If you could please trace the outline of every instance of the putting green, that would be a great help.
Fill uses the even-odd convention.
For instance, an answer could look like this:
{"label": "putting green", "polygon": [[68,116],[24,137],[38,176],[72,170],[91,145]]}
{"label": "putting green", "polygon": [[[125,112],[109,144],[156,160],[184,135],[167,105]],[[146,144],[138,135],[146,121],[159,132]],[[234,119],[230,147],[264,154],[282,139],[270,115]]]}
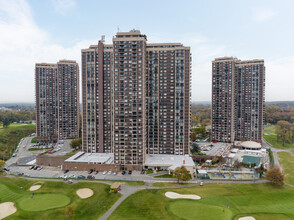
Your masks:
{"label": "putting green", "polygon": [[207,217],[209,216],[209,220],[224,220],[231,219],[233,215],[229,208],[225,208],[223,212],[223,208],[219,206],[215,206],[202,203],[198,201],[184,200],[185,199],[181,200],[171,201],[168,206],[168,210],[174,215],[180,218],[181,219],[193,220],[198,219],[208,219]]}
{"label": "putting green", "polygon": [[42,211],[50,209],[58,208],[63,207],[69,204],[71,199],[67,196],[63,194],[52,193],[48,194],[49,193],[45,194],[40,194],[34,195],[32,199],[31,196],[26,196],[18,200],[17,202],[20,209],[27,211]]}

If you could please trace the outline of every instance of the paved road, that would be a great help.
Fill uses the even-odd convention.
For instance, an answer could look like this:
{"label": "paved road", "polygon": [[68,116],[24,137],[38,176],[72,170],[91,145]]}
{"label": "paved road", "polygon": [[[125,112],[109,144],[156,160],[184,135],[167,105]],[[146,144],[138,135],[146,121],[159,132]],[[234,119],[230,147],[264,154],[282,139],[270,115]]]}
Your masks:
{"label": "paved road", "polygon": [[277,167],[281,167],[279,162],[279,158],[278,157],[277,152],[289,152],[290,154],[290,150],[280,149],[275,148],[270,145],[264,138],[263,140],[263,144],[265,147],[269,147],[272,151],[274,159],[274,166]]}

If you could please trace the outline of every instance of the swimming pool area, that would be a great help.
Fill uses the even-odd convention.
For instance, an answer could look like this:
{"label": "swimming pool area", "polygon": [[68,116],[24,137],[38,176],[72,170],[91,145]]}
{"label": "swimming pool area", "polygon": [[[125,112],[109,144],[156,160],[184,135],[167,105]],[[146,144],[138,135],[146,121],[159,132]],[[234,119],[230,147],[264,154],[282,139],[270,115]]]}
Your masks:
{"label": "swimming pool area", "polygon": [[201,172],[197,174],[197,178],[204,179],[226,180],[250,180],[259,179],[259,174],[254,171],[224,171],[206,170],[202,170]]}
{"label": "swimming pool area", "polygon": [[242,162],[248,164],[256,164],[256,166],[259,166],[261,158],[262,157],[252,156],[245,155],[241,157],[243,158]]}

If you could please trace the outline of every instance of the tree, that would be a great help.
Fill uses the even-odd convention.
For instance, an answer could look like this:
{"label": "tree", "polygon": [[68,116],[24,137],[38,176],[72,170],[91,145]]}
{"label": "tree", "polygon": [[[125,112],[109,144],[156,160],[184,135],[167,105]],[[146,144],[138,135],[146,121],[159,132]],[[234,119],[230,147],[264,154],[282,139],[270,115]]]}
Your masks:
{"label": "tree", "polygon": [[80,148],[82,145],[82,138],[77,138],[79,139],[75,139],[71,141],[70,145],[71,147],[76,149],[80,149]]}
{"label": "tree", "polygon": [[176,168],[173,172],[173,176],[178,180],[178,184],[181,181],[186,181],[190,179],[190,172],[183,166],[181,167]]}
{"label": "tree", "polygon": [[273,183],[273,184],[278,185],[283,185],[284,183],[284,176],[281,171],[279,167],[276,167],[271,169],[266,172],[266,179]]}
{"label": "tree", "polygon": [[287,122],[289,121],[280,120],[279,122],[278,120],[276,132],[277,134],[277,139],[279,139],[282,141],[283,147],[286,142],[289,142],[290,133],[291,123]]}
{"label": "tree", "polygon": [[1,160],[0,161],[0,171],[3,170],[3,169],[5,165],[5,161]]}

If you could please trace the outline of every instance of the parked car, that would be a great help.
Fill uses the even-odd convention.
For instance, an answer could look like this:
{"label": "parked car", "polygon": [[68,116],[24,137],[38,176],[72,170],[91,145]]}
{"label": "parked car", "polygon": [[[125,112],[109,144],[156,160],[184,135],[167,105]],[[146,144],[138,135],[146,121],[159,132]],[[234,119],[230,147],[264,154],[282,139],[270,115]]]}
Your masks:
{"label": "parked car", "polygon": [[116,175],[117,175],[117,172],[114,172],[111,174]]}
{"label": "parked car", "polygon": [[29,168],[30,170],[34,169],[35,166],[34,165]]}
{"label": "parked car", "polygon": [[145,174],[145,170],[143,170],[142,169],[141,174]]}
{"label": "parked car", "polygon": [[98,174],[100,172],[96,170],[94,173],[94,175]]}
{"label": "parked car", "polygon": [[11,155],[13,156],[11,157],[15,157],[16,155],[16,153],[15,153]]}
{"label": "parked car", "polygon": [[60,178],[64,178],[64,179],[68,177],[68,176],[64,174],[60,176]]}
{"label": "parked car", "polygon": [[94,179],[96,178],[92,175],[88,175],[87,178],[88,179]]}
{"label": "parked car", "polygon": [[34,169],[35,170],[37,170],[39,166],[35,166]]}
{"label": "parked car", "polygon": [[126,173],[126,171],[122,171],[122,175],[125,175]]}
{"label": "parked car", "polygon": [[18,176],[24,176],[24,173],[18,173]]}
{"label": "parked car", "polygon": [[36,169],[39,171],[44,167],[40,166]]}
{"label": "parked car", "polygon": [[76,178],[81,179],[85,179],[86,177],[82,175],[80,175]]}
{"label": "parked car", "polygon": [[88,172],[88,174],[91,174],[93,171],[93,169],[90,169]]}
{"label": "parked car", "polygon": [[107,173],[107,171],[105,171],[101,174],[106,175]]}
{"label": "parked car", "polygon": [[69,172],[69,170],[65,170],[64,173],[65,174]]}
{"label": "parked car", "polygon": [[132,173],[131,169],[130,171],[129,169],[128,174],[131,175]]}
{"label": "parked car", "polygon": [[71,178],[73,178],[71,179],[76,178],[76,175],[72,174],[68,177]]}
{"label": "parked car", "polygon": [[5,167],[3,170],[5,171],[9,171],[9,169]]}
{"label": "parked car", "polygon": [[112,172],[113,171],[108,171],[109,176]]}

